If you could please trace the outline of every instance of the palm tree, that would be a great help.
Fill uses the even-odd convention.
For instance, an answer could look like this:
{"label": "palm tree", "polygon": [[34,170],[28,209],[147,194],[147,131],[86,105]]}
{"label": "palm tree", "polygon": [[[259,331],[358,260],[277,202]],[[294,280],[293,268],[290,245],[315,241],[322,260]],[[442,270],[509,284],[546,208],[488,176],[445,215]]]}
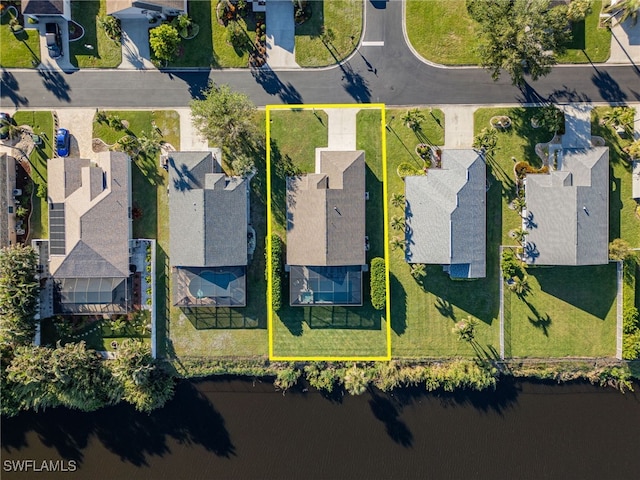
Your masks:
{"label": "palm tree", "polygon": [[518,196],[517,198],[513,200],[513,206],[520,212],[524,209],[526,208],[526,204],[525,199],[526,198]]}
{"label": "palm tree", "polygon": [[627,147],[626,146],[625,150],[629,155],[632,159],[640,159],[640,140],[636,140],[636,141]]}
{"label": "palm tree", "polygon": [[497,131],[493,129],[484,128],[474,139],[473,148],[484,151],[487,155],[491,155],[494,153],[497,143]]}
{"label": "palm tree", "polygon": [[634,27],[637,23],[639,14],[640,14],[640,0],[620,0],[606,8],[605,7],[605,12],[614,14],[612,15],[617,17],[617,23],[620,24],[630,19]]}
{"label": "palm tree", "polygon": [[420,126],[420,122],[425,120],[427,118],[417,108],[412,110],[408,110],[402,117],[402,121],[404,122],[407,127],[414,131],[419,130]]}
{"label": "palm tree", "polygon": [[12,139],[18,137],[21,132],[22,134],[22,128],[17,126],[12,119],[6,118],[2,118],[0,121],[0,131],[5,132]]}
{"label": "palm tree", "polygon": [[401,208],[405,206],[405,198],[403,194],[401,193],[394,193],[391,198],[391,202],[392,206]]}
{"label": "palm tree", "polygon": [[625,131],[629,131],[634,120],[634,112],[632,109],[623,107],[615,107],[603,115],[603,120],[605,124],[610,126],[615,129],[623,128]]}
{"label": "palm tree", "polygon": [[393,216],[391,220],[391,225],[392,229],[397,231],[404,230],[405,226],[405,221],[404,217],[397,216]]}
{"label": "palm tree", "polygon": [[512,230],[511,235],[514,240],[519,243],[522,243],[525,239],[526,235],[528,235],[528,231],[521,228],[517,228],[519,229]]}
{"label": "palm tree", "polygon": [[473,342],[475,335],[475,329],[479,322],[474,318],[468,315],[467,319],[457,322],[454,326],[452,330],[458,336],[458,340],[462,341]]}
{"label": "palm tree", "polygon": [[426,269],[426,265],[424,264],[411,264],[410,266],[411,270],[411,274],[416,280],[420,280],[425,277],[426,277],[427,274]]}
{"label": "palm tree", "polygon": [[367,377],[366,370],[357,368],[355,365],[347,371],[344,377],[344,384],[345,388],[349,394],[354,395],[360,395],[364,393],[367,389],[369,383],[369,379]]}
{"label": "palm tree", "polygon": [[395,251],[399,249],[404,250],[406,245],[406,244],[405,240],[399,237],[395,236],[391,239],[390,243],[392,250]]}
{"label": "palm tree", "polygon": [[518,297],[523,298],[528,295],[531,291],[531,287],[529,283],[527,274],[522,276],[523,277],[515,276],[513,279],[513,283],[509,285],[509,289],[517,295]]}

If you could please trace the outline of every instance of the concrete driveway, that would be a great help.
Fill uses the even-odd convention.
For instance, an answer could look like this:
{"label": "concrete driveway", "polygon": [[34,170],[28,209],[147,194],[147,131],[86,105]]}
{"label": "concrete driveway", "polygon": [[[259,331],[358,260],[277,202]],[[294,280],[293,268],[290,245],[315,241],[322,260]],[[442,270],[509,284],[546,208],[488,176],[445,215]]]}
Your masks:
{"label": "concrete driveway", "polygon": [[268,65],[272,68],[300,68],[295,59],[295,31],[293,1],[289,0],[269,0],[266,4],[266,26],[267,60]]}
{"label": "concrete driveway", "polygon": [[[51,70],[68,72],[76,70],[69,60],[69,39],[68,22],[62,18],[58,19],[48,19],[38,24],[41,63],[38,68],[41,70]],[[62,50],[62,56],[56,59],[50,57],[46,41],[46,23],[57,23],[60,27]]]}
{"label": "concrete driveway", "polygon": [[132,70],[153,69],[155,68],[150,59],[149,35],[148,30],[155,25],[150,23],[146,17],[132,19],[121,19],[122,37],[122,62],[118,68]]}

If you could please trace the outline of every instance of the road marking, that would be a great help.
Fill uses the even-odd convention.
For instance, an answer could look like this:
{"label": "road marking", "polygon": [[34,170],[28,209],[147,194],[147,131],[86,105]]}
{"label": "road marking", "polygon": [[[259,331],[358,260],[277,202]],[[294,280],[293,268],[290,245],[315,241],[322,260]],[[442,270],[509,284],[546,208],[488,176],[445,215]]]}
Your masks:
{"label": "road marking", "polygon": [[363,41],[362,44],[362,46],[384,46],[384,41]]}

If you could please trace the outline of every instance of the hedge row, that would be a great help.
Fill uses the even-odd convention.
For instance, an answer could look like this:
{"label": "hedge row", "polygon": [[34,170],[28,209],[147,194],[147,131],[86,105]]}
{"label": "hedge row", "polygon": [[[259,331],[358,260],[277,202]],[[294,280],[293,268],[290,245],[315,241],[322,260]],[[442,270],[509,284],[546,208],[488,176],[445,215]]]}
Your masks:
{"label": "hedge row", "polygon": [[[272,279],[272,297],[271,301],[273,310],[277,312],[282,308],[282,269],[283,247],[281,238],[274,233],[271,238],[271,257]],[[265,276],[268,274],[265,270]]]}
{"label": "hedge row", "polygon": [[384,309],[386,302],[386,277],[385,272],[386,268],[384,258],[377,257],[372,259],[371,264],[370,291],[372,306],[378,310]]}

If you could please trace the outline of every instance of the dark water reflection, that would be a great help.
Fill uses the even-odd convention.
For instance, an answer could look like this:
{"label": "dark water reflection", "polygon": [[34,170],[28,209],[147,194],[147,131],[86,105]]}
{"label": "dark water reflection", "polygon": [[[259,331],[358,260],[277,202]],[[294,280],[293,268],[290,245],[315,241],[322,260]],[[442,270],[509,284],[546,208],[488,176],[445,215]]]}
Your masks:
{"label": "dark water reflection", "polygon": [[79,467],[75,473],[13,473],[2,470],[1,479],[24,478],[150,479],[271,478],[277,479],[318,478],[487,478],[640,479],[640,395],[576,384],[561,386],[537,383],[503,381],[495,393],[428,394],[419,389],[409,389],[389,395],[374,391],[357,398],[338,395],[327,398],[315,392],[293,391],[284,396],[267,383],[219,379],[210,381],[180,383],[175,399],[165,408],[151,415],[140,414],[123,405],[87,414],[58,409],[39,414],[28,413],[2,422],[2,461],[34,458],[38,462],[58,459],[75,460]]}

